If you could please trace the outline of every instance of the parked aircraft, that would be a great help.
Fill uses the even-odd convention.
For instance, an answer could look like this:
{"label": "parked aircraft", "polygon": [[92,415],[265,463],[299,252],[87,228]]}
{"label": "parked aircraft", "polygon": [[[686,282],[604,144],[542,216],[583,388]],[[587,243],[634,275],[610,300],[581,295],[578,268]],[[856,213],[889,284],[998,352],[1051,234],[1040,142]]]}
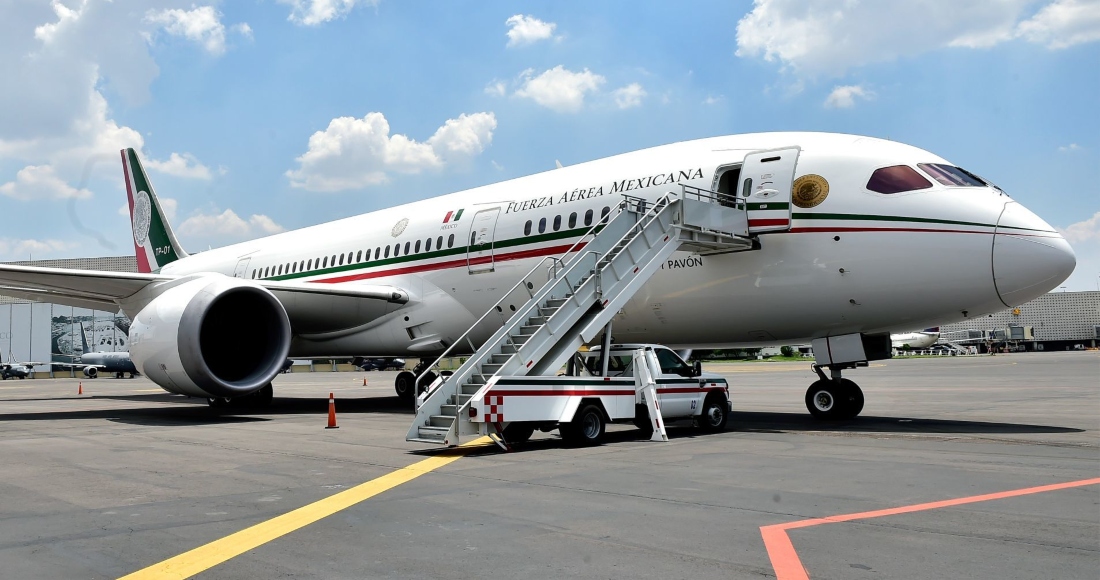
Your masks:
{"label": "parked aircraft", "polygon": [[129,352],[123,351],[112,352],[104,351],[93,351],[89,345],[86,330],[81,322],[80,327],[81,332],[82,354],[79,358],[80,363],[52,363],[56,366],[66,366],[80,369],[85,376],[92,379],[96,378],[102,373],[114,373],[116,378],[123,378],[124,375],[129,374],[129,378],[134,378],[138,373],[136,366],[132,360]]}
{"label": "parked aircraft", "polygon": [[[652,200],[690,184],[746,203],[753,250],[729,254],[677,253],[634,295],[614,321],[614,339],[620,342],[658,342],[678,349],[809,342],[813,339],[876,336],[973,317],[1026,302],[1058,286],[1076,266],[1073,250],[1056,230],[990,182],[922,149],[876,138],[820,133],[764,133],[700,139],[627,153],[190,255],[180,246],[134,150],[123,150],[122,159],[140,274],[0,266],[3,293],[98,309],[120,308],[132,319],[130,351],[138,370],[169,392],[213,399],[271,392],[271,382],[287,358],[372,355],[429,358],[446,349],[542,258],[560,255],[618,205],[624,194]],[[859,364],[833,365],[814,389],[859,389],[839,374]],[[487,332],[473,334],[471,348],[488,338]]]}
{"label": "parked aircraft", "polygon": [[891,334],[891,339],[892,347],[896,349],[912,349],[917,350],[929,348],[937,342],[941,336],[938,328],[930,328],[923,331],[919,331]]}

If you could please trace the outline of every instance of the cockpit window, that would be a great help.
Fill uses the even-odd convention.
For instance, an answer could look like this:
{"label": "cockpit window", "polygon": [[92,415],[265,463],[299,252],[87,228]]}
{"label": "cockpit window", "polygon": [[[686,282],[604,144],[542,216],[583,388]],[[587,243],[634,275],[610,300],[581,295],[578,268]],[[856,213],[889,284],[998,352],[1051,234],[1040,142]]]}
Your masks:
{"label": "cockpit window", "polygon": [[944,164],[924,163],[917,166],[944,186],[959,187],[983,187],[988,186],[986,182],[969,172],[960,168]]}
{"label": "cockpit window", "polygon": [[907,165],[899,165],[876,169],[869,179],[867,186],[868,190],[886,194],[891,194],[930,188],[933,184],[915,170]]}

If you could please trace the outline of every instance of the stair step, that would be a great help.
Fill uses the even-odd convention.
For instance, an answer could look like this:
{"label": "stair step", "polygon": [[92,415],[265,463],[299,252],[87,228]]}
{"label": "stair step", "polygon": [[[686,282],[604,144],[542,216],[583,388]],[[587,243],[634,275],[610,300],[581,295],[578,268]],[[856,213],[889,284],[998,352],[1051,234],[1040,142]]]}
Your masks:
{"label": "stair step", "polygon": [[465,382],[469,384],[473,384],[482,385],[486,384],[487,377],[475,373],[470,375]]}
{"label": "stair step", "polygon": [[502,353],[500,354],[494,354],[490,356],[490,362],[496,364],[501,364],[505,363],[512,357],[512,353]]}
{"label": "stair step", "polygon": [[522,345],[526,343],[530,339],[532,335],[525,335],[522,334],[518,335],[514,335],[511,337],[513,342],[518,345]]}
{"label": "stair step", "polygon": [[429,419],[429,425],[433,427],[441,427],[448,428],[454,423],[455,417],[454,415],[432,415]]}
{"label": "stair step", "polygon": [[524,325],[520,327],[520,336],[528,335],[533,335],[542,326]]}
{"label": "stair step", "polygon": [[418,433],[419,437],[427,439],[435,439],[441,442],[443,441],[450,429],[449,427],[422,426],[418,428]]}
{"label": "stair step", "polygon": [[505,343],[501,347],[502,354],[515,354],[519,350],[517,345],[510,344]]}
{"label": "stair step", "polygon": [[560,308],[566,301],[565,299],[551,298],[546,301],[545,306],[548,308]]}
{"label": "stair step", "polygon": [[440,414],[449,416],[454,417],[457,413],[458,406],[454,404],[442,404],[440,410]]}
{"label": "stair step", "polygon": [[534,316],[528,319],[528,325],[535,326],[540,326],[545,325],[547,321],[546,317],[540,316]]}
{"label": "stair step", "polygon": [[479,385],[466,383],[461,386],[461,394],[473,395],[477,393],[484,385]]}
{"label": "stair step", "polygon": [[455,403],[460,406],[463,405],[471,399],[473,395],[467,394],[459,394],[454,397],[456,399]]}

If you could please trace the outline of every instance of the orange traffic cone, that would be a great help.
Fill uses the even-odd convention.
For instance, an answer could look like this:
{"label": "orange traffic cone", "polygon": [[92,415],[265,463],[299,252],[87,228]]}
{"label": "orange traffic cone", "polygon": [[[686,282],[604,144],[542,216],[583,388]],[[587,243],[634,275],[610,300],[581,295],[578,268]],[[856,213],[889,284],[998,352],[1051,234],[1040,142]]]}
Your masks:
{"label": "orange traffic cone", "polygon": [[83,394],[82,389],[82,381],[78,383],[78,395],[82,395]]}
{"label": "orange traffic cone", "polygon": [[334,394],[330,393],[328,413],[328,423],[325,429],[334,429],[339,428],[336,421]]}
{"label": "orange traffic cone", "polygon": [[366,377],[364,377],[363,382],[363,386],[368,386],[368,382]]}

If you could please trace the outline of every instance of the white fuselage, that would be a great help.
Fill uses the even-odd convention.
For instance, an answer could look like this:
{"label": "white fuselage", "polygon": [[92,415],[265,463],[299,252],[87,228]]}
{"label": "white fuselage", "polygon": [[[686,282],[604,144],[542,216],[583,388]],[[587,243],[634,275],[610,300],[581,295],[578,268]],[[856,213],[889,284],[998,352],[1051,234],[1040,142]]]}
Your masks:
{"label": "white fuselage", "polygon": [[[796,145],[802,148],[794,175],[817,174],[828,180],[829,196],[814,208],[793,207],[790,231],[760,234],[758,250],[722,255],[675,254],[629,303],[613,323],[613,335],[618,342],[654,342],[686,348],[806,342],[820,336],[929,327],[1005,308],[1007,302],[1033,298],[1056,286],[1073,252],[1053,228],[993,187],[946,187],[935,182],[929,189],[886,195],[867,190],[868,178],[877,167],[947,162],[926,151],[894,142],[856,136],[806,133],[772,133],[711,138],[652,148],[416,202],[193,255],[164,267],[165,274],[216,272],[231,276],[343,285],[393,285],[409,292],[409,304],[352,331],[326,335],[295,334],[290,356],[429,354],[425,344],[450,344],[540,260],[563,252],[588,229],[583,219],[590,210],[597,221],[604,208],[615,206],[623,193],[652,199],[686,185],[716,190],[716,172],[743,159],[750,151]],[[472,224],[487,225],[497,207],[491,251],[468,252]],[[1016,239],[1020,234],[1021,254],[993,259],[994,238]],[[1062,256],[1054,267],[1047,257]]]}

